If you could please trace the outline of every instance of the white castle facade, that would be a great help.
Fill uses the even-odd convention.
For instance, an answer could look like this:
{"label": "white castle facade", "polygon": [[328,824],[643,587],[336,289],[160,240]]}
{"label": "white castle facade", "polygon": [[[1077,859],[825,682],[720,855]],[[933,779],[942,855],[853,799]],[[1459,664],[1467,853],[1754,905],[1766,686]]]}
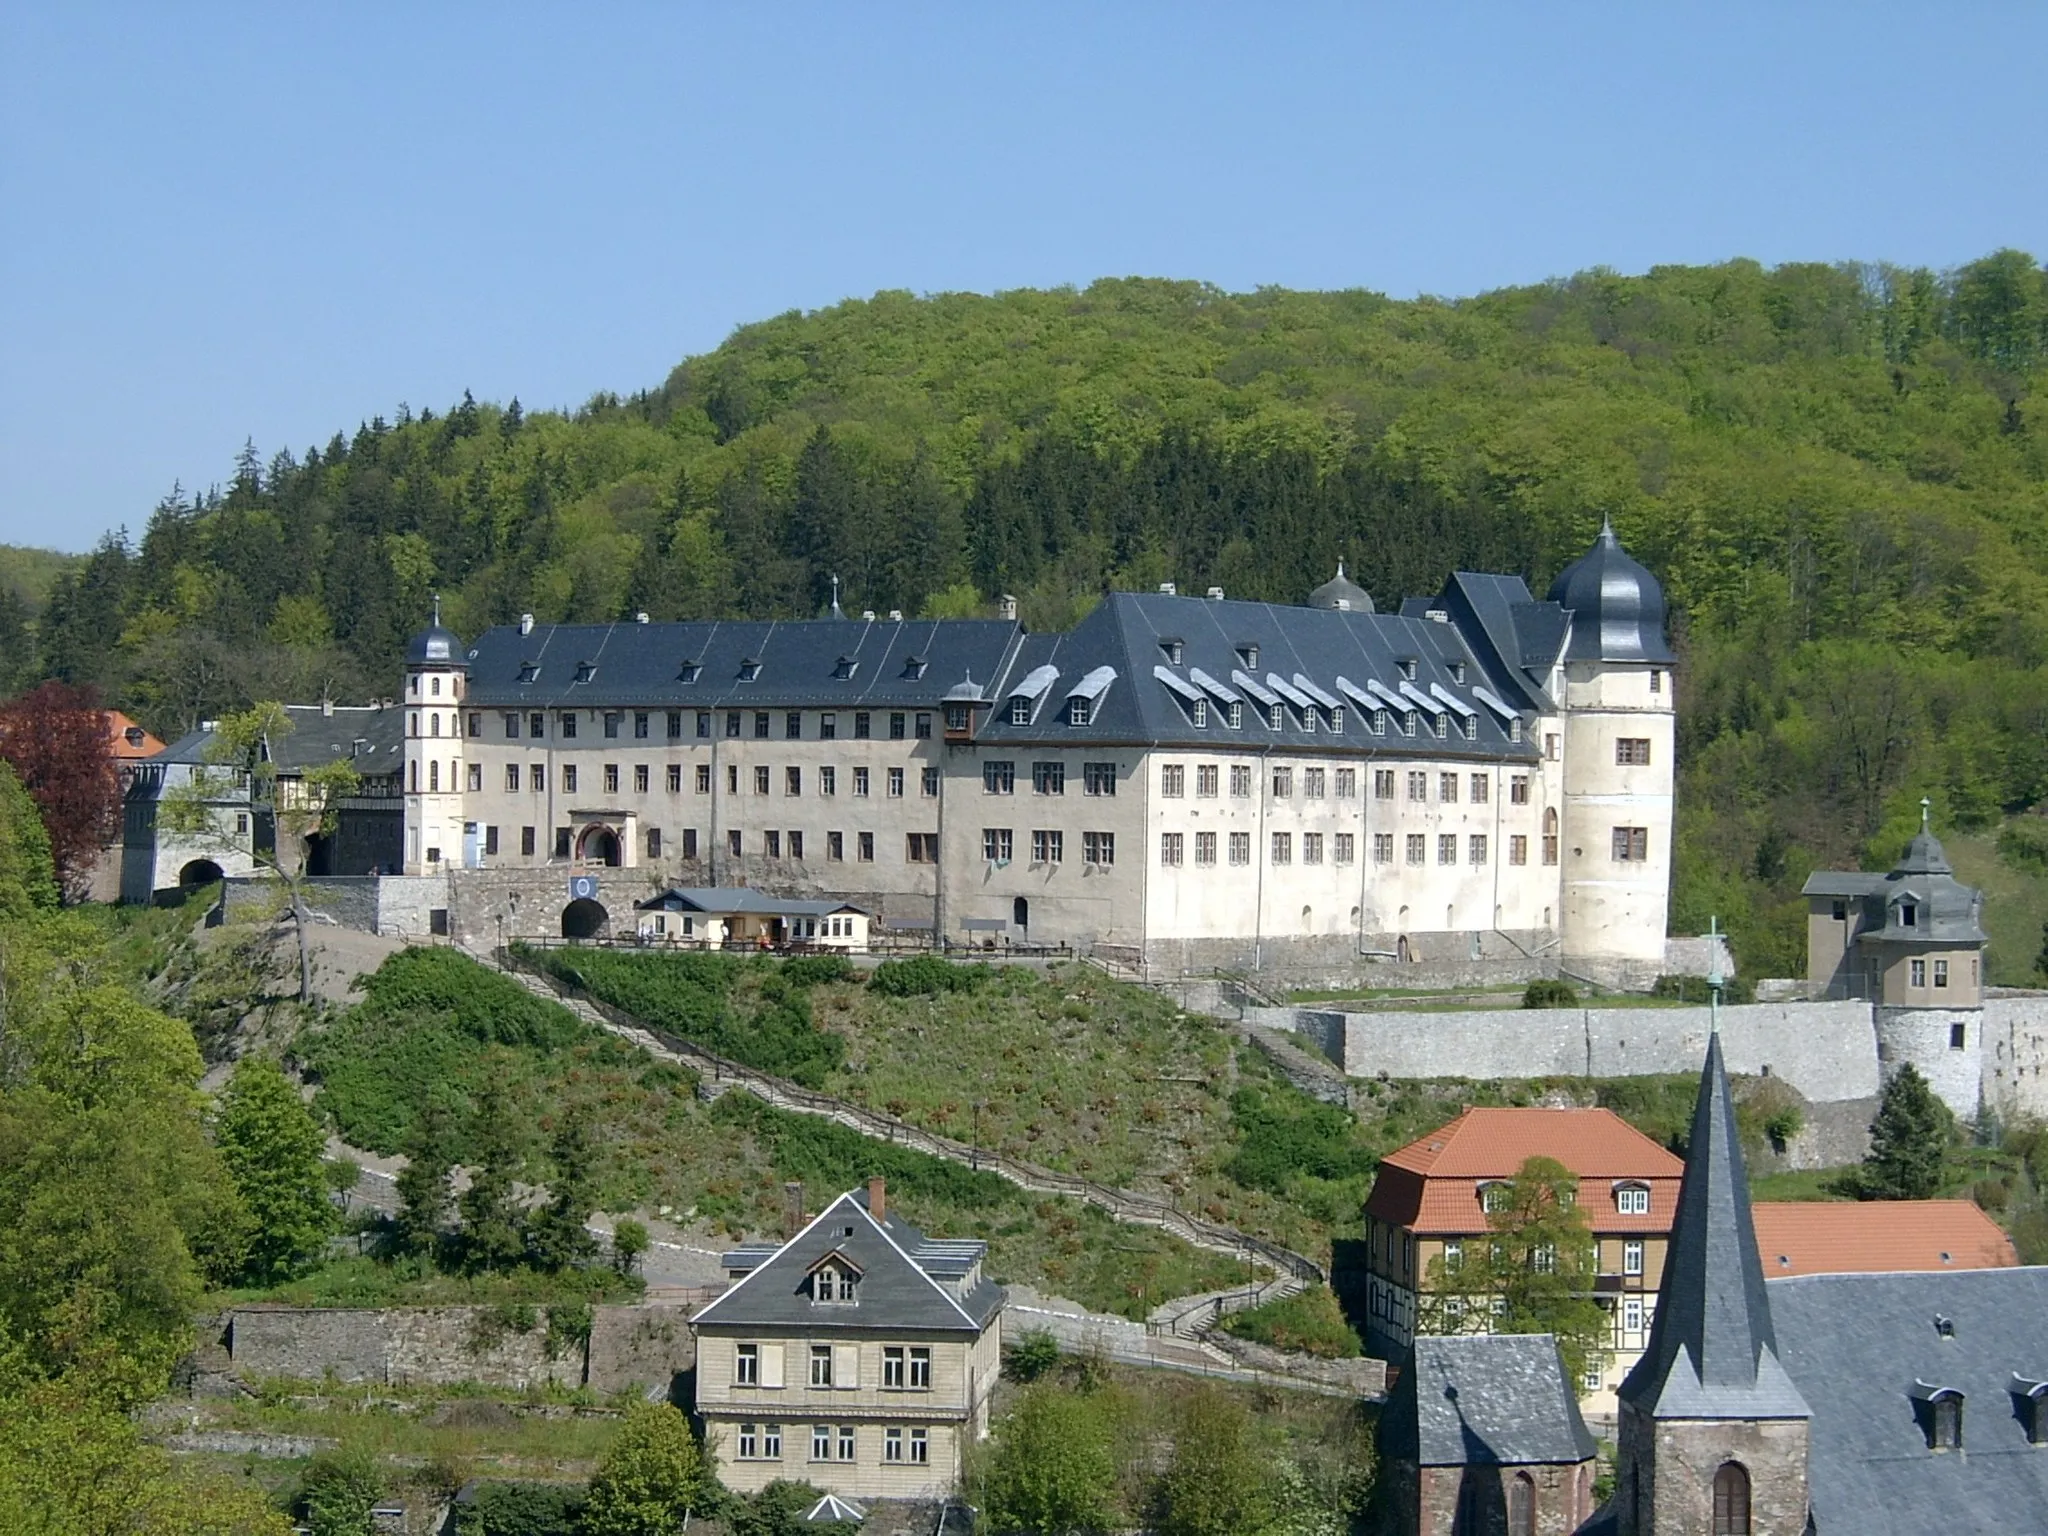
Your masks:
{"label": "white castle facade", "polygon": [[1658,584],[1609,531],[1536,602],[1518,577],[1456,574],[1438,595],[1384,615],[1340,573],[1300,607],[1158,593],[1113,593],[1068,633],[1033,635],[1012,619],[911,621],[896,615],[789,622],[499,626],[468,645],[437,624],[411,643],[405,681],[405,873],[380,900],[390,925],[495,937],[632,933],[631,903],[669,886],[737,886],[858,904],[887,929],[932,931],[953,943],[1069,944],[1166,968],[1333,969],[1364,961],[1546,965],[1647,981],[1664,967],[1673,813],[1673,662]]}

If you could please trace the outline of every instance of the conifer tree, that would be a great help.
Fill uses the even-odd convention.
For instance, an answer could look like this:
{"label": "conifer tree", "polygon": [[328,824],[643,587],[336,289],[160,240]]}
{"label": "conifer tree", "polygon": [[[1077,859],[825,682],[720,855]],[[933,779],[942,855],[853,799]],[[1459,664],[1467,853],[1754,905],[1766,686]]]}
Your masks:
{"label": "conifer tree", "polygon": [[1862,1192],[1867,1199],[1932,1199],[1941,1189],[1947,1152],[1955,1132],[1955,1117],[1913,1065],[1908,1063],[1886,1084],[1871,1128],[1872,1144],[1862,1170]]}
{"label": "conifer tree", "polygon": [[492,1083],[481,1092],[470,1139],[474,1160],[471,1182],[458,1201],[464,1227],[462,1245],[466,1265],[473,1270],[512,1267],[525,1257],[525,1214],[515,1199],[514,1183],[524,1163],[516,1131],[502,1086]]}
{"label": "conifer tree", "polygon": [[436,1256],[452,1212],[453,1126],[447,1110],[438,1098],[429,1098],[416,1116],[404,1148],[407,1163],[393,1181],[400,1204],[395,1223],[398,1248],[405,1252],[430,1257]]}
{"label": "conifer tree", "polygon": [[555,1132],[551,1149],[550,1199],[532,1221],[531,1243],[536,1264],[552,1272],[569,1269],[590,1259],[596,1253],[596,1243],[585,1224],[596,1203],[593,1157],[586,1116],[574,1110],[563,1117]]}

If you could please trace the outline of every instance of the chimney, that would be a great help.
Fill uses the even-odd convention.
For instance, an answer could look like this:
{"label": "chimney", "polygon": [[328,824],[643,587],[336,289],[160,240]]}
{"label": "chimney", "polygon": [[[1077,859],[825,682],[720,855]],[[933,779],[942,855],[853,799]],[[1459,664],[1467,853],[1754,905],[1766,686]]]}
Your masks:
{"label": "chimney", "polygon": [[886,1189],[884,1177],[876,1176],[868,1180],[868,1209],[871,1216],[878,1224],[886,1221]]}
{"label": "chimney", "polygon": [[875,621],[876,617],[875,611],[870,609],[864,609],[861,613],[861,617],[863,621],[871,623]]}
{"label": "chimney", "polygon": [[334,711],[334,702],[331,697],[323,696],[321,703],[321,712],[324,718],[332,718]]}
{"label": "chimney", "polygon": [[1158,590],[1161,595],[1177,595],[1176,583],[1170,582],[1161,582],[1158,587]]}
{"label": "chimney", "polygon": [[1207,589],[1207,597],[1213,601],[1222,601],[1225,597],[1225,590],[1220,586],[1212,586]]}
{"label": "chimney", "polygon": [[784,1184],[784,1212],[785,1240],[792,1239],[801,1231],[804,1224],[804,1184],[800,1181],[789,1181]]}
{"label": "chimney", "polygon": [[635,616],[635,622],[644,626],[650,622],[649,614],[645,611],[638,611]]}
{"label": "chimney", "polygon": [[1018,617],[1018,600],[1014,595],[1005,593],[999,597],[999,614],[1002,620],[1014,623]]}
{"label": "chimney", "polygon": [[900,623],[903,621],[903,612],[899,609],[891,609],[888,613],[888,617],[891,622]]}
{"label": "chimney", "polygon": [[520,618],[519,625],[519,631],[522,636],[531,634],[534,624],[534,616],[530,613],[523,613]]}

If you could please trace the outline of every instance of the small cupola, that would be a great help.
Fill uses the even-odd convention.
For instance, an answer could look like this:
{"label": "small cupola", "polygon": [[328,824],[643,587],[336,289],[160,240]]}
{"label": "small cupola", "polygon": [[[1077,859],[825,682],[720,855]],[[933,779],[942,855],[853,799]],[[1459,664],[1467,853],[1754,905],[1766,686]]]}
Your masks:
{"label": "small cupola", "polygon": [[1547,599],[1572,613],[1572,627],[1565,653],[1567,660],[1672,664],[1676,659],[1665,634],[1666,602],[1661,586],[1653,575],[1624,551],[1609,521],[1605,521],[1589,553],[1565,568],[1552,584]]}
{"label": "small cupola", "polygon": [[461,639],[442,625],[438,594],[434,599],[432,619],[429,626],[409,640],[406,652],[407,666],[467,670],[467,659]]}
{"label": "small cupola", "polygon": [[1339,559],[1334,578],[1312,590],[1307,605],[1313,608],[1370,614],[1375,611],[1371,596],[1347,577],[1343,560]]}

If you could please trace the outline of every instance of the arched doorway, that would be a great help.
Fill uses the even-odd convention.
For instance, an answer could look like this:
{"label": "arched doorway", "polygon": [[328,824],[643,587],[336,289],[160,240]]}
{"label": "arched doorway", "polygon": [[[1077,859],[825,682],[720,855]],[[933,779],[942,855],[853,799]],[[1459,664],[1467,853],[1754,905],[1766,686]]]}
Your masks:
{"label": "arched doorway", "polygon": [[220,882],[224,877],[224,872],[217,863],[209,859],[196,859],[185,864],[179,873],[178,886],[184,889],[192,889]]}
{"label": "arched doorway", "polygon": [[588,939],[602,936],[608,923],[608,912],[598,901],[588,898],[579,898],[570,902],[563,910],[561,920],[562,937],[570,939]]}
{"label": "arched doorway", "polygon": [[587,828],[582,835],[578,852],[579,861],[616,868],[621,866],[621,847],[619,837],[608,827],[594,825]]}
{"label": "arched doorway", "polygon": [[1028,899],[1020,896],[1013,900],[1013,909],[1012,924],[1019,934],[1027,934],[1029,926],[1029,904]]}

